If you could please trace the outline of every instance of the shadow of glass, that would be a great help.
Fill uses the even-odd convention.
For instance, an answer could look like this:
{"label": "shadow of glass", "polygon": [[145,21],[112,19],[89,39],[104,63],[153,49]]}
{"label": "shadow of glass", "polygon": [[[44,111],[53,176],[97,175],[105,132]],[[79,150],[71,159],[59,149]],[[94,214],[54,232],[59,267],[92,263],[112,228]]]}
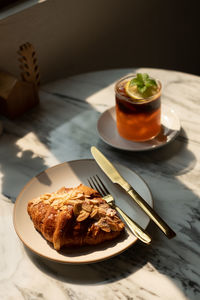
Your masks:
{"label": "shadow of glass", "polygon": [[[188,139],[186,134],[183,128],[182,128],[179,135],[172,141],[168,144],[163,147],[143,152],[138,151],[132,152],[121,150],[111,147],[100,140],[97,142],[97,147],[104,152],[104,154],[114,162],[121,160],[123,160],[125,165],[132,168],[135,164],[135,171],[140,170],[140,171],[144,170],[147,172],[152,170],[151,166],[159,167],[158,172],[162,172],[174,176],[178,175],[185,174],[190,171],[196,166],[197,160],[195,156],[192,152],[187,149]],[[161,167],[165,165],[165,169]],[[177,163],[173,163],[174,160]]]}

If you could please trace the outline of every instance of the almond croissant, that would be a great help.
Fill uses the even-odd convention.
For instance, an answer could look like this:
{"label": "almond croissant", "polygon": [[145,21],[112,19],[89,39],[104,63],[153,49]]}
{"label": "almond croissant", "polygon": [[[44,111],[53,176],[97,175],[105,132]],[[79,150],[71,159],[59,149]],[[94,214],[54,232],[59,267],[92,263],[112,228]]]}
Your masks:
{"label": "almond croissant", "polygon": [[47,193],[30,201],[29,201],[27,209],[35,227],[44,237],[47,241],[51,242],[56,250],[60,250],[61,247],[68,246],[95,245],[107,240],[111,240],[118,236],[124,228],[124,224],[117,215],[116,211],[108,205],[98,192],[87,186],[81,184],[75,188],[62,188],[58,191],[54,193]]}

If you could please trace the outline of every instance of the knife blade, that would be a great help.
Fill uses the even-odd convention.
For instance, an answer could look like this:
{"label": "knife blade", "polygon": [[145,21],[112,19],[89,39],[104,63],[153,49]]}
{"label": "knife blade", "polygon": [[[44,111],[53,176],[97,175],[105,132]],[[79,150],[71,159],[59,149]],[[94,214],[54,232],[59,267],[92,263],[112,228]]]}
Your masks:
{"label": "knife blade", "polygon": [[126,193],[130,195],[131,197],[139,206],[150,218],[159,228],[166,236],[170,239],[176,236],[176,234],[167,224],[155,211],[137,192],[119,173],[115,167],[113,165],[96,147],[92,146],[91,148],[91,152],[95,160],[100,167],[103,171],[110,179],[113,183],[120,185]]}

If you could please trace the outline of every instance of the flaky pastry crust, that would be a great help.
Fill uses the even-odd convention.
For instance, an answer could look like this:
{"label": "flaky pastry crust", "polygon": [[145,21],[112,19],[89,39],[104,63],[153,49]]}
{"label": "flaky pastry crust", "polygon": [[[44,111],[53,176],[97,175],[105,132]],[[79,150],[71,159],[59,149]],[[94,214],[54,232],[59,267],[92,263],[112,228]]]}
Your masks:
{"label": "flaky pastry crust", "polygon": [[87,186],[81,184],[74,188],[68,188],[64,187],[54,193],[47,193],[36,198],[28,202],[27,210],[32,220],[35,227],[44,237],[48,241],[52,243],[54,248],[58,250],[65,246],[71,246],[94,245],[99,244],[107,240],[111,240],[117,237],[124,230],[124,224],[117,215],[116,211],[108,205],[106,201],[102,198],[98,192]]}

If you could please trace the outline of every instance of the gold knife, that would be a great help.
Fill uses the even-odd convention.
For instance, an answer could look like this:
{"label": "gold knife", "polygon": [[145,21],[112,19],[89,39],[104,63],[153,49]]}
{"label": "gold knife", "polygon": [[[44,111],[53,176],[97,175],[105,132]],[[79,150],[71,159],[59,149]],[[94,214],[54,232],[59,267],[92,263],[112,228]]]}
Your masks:
{"label": "gold knife", "polygon": [[112,182],[117,184],[121,186],[132,198],[140,207],[150,218],[160,229],[166,236],[170,239],[176,236],[176,234],[166,223],[152,208],[134,189],[119,173],[117,170],[111,163],[96,147],[92,146],[91,148],[91,152],[94,158],[98,164],[105,174],[109,177]]}

